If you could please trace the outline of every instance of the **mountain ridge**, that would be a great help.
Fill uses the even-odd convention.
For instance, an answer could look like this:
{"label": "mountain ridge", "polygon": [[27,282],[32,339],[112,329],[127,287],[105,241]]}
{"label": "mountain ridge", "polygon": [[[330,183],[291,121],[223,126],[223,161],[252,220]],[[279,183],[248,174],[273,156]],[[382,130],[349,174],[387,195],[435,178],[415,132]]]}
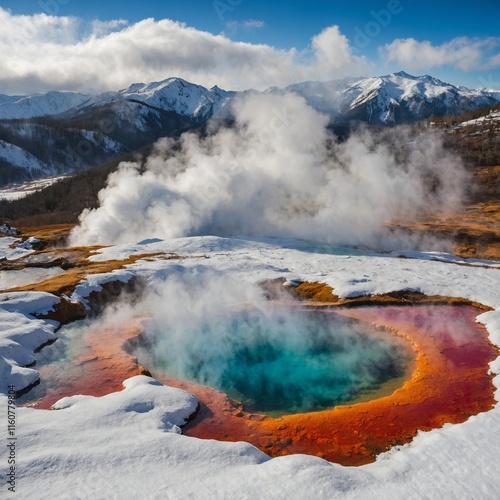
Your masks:
{"label": "mountain ridge", "polygon": [[328,116],[332,125],[349,126],[354,122],[365,122],[372,125],[391,126],[419,121],[434,116],[442,116],[470,111],[487,106],[494,106],[500,102],[500,90],[457,87],[429,75],[415,76],[402,71],[392,74],[373,77],[352,77],[324,82],[314,81],[295,83],[283,88],[272,87],[262,92],[252,90],[240,92],[227,91],[215,85],[209,89],[177,77],[172,77],[156,82],[132,84],[124,89],[93,95],[70,92],[50,92],[46,94],[29,96],[12,96],[0,95],[0,139],[2,146],[0,157],[0,185],[12,182],[75,171],[93,166],[119,155],[145,146],[164,136],[178,136],[184,131],[201,126],[212,118],[231,118],[231,103],[237,97],[248,93],[279,94],[294,93],[304,98],[312,107]]}
{"label": "mountain ridge", "polygon": [[[56,115],[69,112],[76,113],[82,110],[116,102],[132,100],[187,116],[203,119],[219,114],[221,110],[235,96],[249,92],[261,93],[255,90],[237,91],[227,91],[215,85],[209,89],[201,85],[189,82],[179,77],[170,77],[161,81],[145,83],[133,83],[129,87],[116,91],[109,91],[95,95],[72,92],[52,91],[47,93],[24,96],[11,96],[0,94],[0,119],[21,119]],[[291,84],[285,87],[271,87],[261,92],[267,94],[292,92],[303,96],[314,107],[325,112],[328,103],[331,116],[340,115],[370,100],[374,91],[385,93],[384,98],[395,101],[405,100],[419,95],[431,99],[447,92],[462,96],[470,101],[476,100],[481,106],[500,102],[500,89],[473,89],[444,82],[430,75],[413,76],[403,70],[389,75],[370,77],[347,77],[342,79],[325,81],[308,81]],[[473,106],[473,102],[461,104]],[[469,110],[461,108],[460,112]],[[340,103],[339,109],[334,108]]]}

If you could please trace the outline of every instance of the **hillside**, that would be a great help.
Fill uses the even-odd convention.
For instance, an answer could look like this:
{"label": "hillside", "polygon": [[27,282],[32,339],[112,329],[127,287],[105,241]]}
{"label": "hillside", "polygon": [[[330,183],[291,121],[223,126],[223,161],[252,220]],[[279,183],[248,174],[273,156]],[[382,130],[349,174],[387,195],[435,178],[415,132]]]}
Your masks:
{"label": "hillside", "polygon": [[448,147],[462,157],[469,165],[486,166],[500,164],[500,104],[453,116],[439,117],[433,117],[427,125],[443,133]]}
{"label": "hillside", "polygon": [[154,142],[160,137],[177,136],[183,131],[193,128],[197,125],[195,121],[171,111],[167,111],[132,102],[124,104],[112,103],[96,108],[88,108],[81,110],[74,116],[43,117],[21,120],[0,121],[0,140],[6,150],[8,146],[12,151],[4,154],[0,151],[0,185],[59,174],[69,173],[95,166],[125,153],[130,152]]}
{"label": "hillside", "polygon": [[145,156],[149,153],[151,148],[147,146],[141,150],[121,155],[96,167],[84,170],[51,185],[22,199],[10,201],[6,200],[0,200],[0,213],[2,218],[12,220],[19,225],[37,226],[49,224],[76,223],[80,214],[84,208],[95,208],[98,204],[98,193],[103,188],[110,173],[115,171],[121,161],[132,161]]}

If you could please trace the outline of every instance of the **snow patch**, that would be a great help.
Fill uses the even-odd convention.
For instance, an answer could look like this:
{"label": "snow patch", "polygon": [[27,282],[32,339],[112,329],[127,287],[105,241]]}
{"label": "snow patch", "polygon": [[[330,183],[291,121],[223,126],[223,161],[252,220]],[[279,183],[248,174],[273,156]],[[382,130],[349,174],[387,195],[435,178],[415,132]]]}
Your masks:
{"label": "snow patch", "polygon": [[19,147],[1,140],[0,141],[0,158],[6,161],[12,165],[27,170],[29,175],[36,171],[40,171],[47,175],[52,175],[56,173],[54,168],[47,164],[41,161],[36,157],[27,151]]}
{"label": "snow patch", "polygon": [[55,304],[59,303],[59,299],[51,294],[38,292],[16,292],[0,294],[0,393],[7,394],[9,385],[15,385],[15,390],[20,391],[38,381],[39,377],[38,372],[34,369],[25,367],[35,362],[34,351],[41,346],[56,339],[54,332],[58,325],[56,322],[36,319],[33,314],[44,314],[51,310]]}

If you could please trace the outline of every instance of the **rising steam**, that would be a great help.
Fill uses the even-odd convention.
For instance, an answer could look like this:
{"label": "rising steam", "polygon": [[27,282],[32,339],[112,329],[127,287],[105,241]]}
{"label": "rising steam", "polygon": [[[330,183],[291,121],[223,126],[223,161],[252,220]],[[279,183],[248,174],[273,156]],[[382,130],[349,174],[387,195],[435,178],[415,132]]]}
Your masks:
{"label": "rising steam", "polygon": [[131,306],[123,301],[122,305],[109,308],[103,320],[111,322],[115,327],[139,312],[148,314],[148,319],[143,319],[142,346],[133,350],[141,364],[151,370],[165,373],[223,390],[255,411],[309,411],[333,406],[367,391],[378,388],[381,383],[403,374],[409,356],[390,336],[380,337],[367,325],[355,324],[331,312],[301,312],[292,308],[281,308],[271,305],[258,287],[249,283],[236,282],[231,278],[201,265],[187,269],[179,266],[162,279],[153,281],[139,303]]}
{"label": "rising steam", "polygon": [[384,223],[402,214],[454,205],[461,198],[465,175],[460,161],[445,150],[438,138],[427,135],[412,137],[400,130],[393,129],[382,133],[362,129],[340,144],[328,129],[326,117],[309,107],[301,97],[289,94],[284,96],[248,95],[234,103],[235,123],[230,127],[221,127],[206,134],[184,133],[178,145],[171,139],[160,140],[151,156],[142,164],[126,162],[109,177],[107,186],[99,193],[100,207],[81,213],[79,226],[72,231],[71,242],[78,245],[129,243],[152,237],[165,239],[196,235],[212,235],[290,236],[331,243],[376,245],[380,242]]}

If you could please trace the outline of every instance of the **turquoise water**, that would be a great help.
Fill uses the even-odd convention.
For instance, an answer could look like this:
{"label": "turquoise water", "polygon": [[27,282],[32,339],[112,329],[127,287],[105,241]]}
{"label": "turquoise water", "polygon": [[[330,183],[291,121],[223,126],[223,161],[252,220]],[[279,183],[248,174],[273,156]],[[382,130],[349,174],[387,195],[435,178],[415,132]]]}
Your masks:
{"label": "turquoise water", "polygon": [[384,382],[404,375],[409,358],[408,349],[402,346],[401,340],[368,324],[348,319],[330,312],[298,312],[288,311],[248,311],[228,316],[199,325],[184,325],[181,335],[176,325],[159,332],[150,332],[147,338],[149,348],[135,353],[143,366],[174,376],[218,389],[242,403],[246,411],[271,414],[286,414],[321,410],[350,402],[367,393],[379,389]]}
{"label": "turquoise water", "polygon": [[57,394],[59,389],[66,386],[77,385],[78,379],[85,375],[85,364],[78,360],[87,354],[91,355],[91,350],[84,344],[84,332],[93,324],[88,320],[81,320],[61,327],[57,332],[57,340],[50,345],[43,348],[36,355],[36,364],[34,368],[40,372],[40,382],[26,394],[17,399],[17,403],[21,405],[45,397],[51,392]]}

